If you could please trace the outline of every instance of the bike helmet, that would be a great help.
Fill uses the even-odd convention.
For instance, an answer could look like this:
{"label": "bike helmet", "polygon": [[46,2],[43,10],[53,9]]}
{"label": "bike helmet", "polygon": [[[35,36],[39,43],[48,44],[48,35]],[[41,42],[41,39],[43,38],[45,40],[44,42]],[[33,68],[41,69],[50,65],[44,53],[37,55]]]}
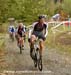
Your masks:
{"label": "bike helmet", "polygon": [[39,18],[38,19],[46,18],[46,15],[41,15],[37,17]]}

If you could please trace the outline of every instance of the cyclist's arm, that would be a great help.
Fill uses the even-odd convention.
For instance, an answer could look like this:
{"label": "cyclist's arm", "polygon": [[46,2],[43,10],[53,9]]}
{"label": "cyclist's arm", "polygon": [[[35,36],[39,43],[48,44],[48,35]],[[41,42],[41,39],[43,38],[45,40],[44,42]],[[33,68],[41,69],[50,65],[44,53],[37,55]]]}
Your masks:
{"label": "cyclist's arm", "polygon": [[46,25],[45,32],[44,36],[47,37],[48,33],[48,22]]}
{"label": "cyclist's arm", "polygon": [[33,31],[33,28],[30,28],[29,31],[29,37],[30,39]]}
{"label": "cyclist's arm", "polygon": [[23,25],[23,32],[26,32],[26,27],[27,26]]}
{"label": "cyclist's arm", "polygon": [[10,34],[11,30],[11,26],[8,27],[8,31]]}
{"label": "cyclist's arm", "polygon": [[34,27],[37,23],[36,21],[35,24],[34,22],[29,30],[29,37],[30,39],[33,31],[34,31]]}

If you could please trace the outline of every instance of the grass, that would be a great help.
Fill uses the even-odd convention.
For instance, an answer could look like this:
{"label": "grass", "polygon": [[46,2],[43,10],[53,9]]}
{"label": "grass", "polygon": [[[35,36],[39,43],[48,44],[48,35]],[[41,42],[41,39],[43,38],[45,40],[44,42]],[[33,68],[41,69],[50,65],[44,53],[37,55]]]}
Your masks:
{"label": "grass", "polygon": [[5,34],[4,33],[0,33],[0,72],[5,68],[6,64],[6,63],[5,60],[6,62],[5,58],[6,54],[5,47]]}
{"label": "grass", "polygon": [[0,50],[3,50],[4,48],[4,44],[5,40],[4,37],[5,37],[3,33],[0,33]]}
{"label": "grass", "polygon": [[52,32],[49,28],[49,32],[46,42],[46,46],[50,49],[55,49],[61,53],[65,53],[70,55],[71,53],[71,43],[69,44],[65,44],[65,40],[63,44],[62,43],[63,40],[60,42],[56,40],[60,40],[60,36],[62,36],[69,40],[71,40],[71,35],[63,35],[64,33],[71,32],[71,26],[70,28],[66,26],[63,28],[63,26],[61,26],[57,28],[59,30],[63,32],[56,32],[55,34],[53,33]]}

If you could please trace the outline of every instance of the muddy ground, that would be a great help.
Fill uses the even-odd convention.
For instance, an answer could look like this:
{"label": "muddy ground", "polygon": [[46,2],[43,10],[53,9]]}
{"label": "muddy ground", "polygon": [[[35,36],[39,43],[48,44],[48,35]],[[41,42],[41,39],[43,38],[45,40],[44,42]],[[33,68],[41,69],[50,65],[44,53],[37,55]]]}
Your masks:
{"label": "muddy ground", "polygon": [[41,72],[36,68],[34,68],[34,65],[32,59],[30,58],[29,49],[29,45],[27,41],[25,44],[25,46],[22,54],[19,53],[19,48],[17,46],[16,41],[12,42],[9,38],[8,35],[5,39],[5,56],[2,57],[3,61],[4,60],[2,64],[0,64],[0,73],[1,71],[0,75],[71,75],[71,57],[65,54],[66,53],[62,54],[58,53],[59,52],[55,49],[48,49],[48,47],[46,47],[44,52],[43,53],[43,71]]}

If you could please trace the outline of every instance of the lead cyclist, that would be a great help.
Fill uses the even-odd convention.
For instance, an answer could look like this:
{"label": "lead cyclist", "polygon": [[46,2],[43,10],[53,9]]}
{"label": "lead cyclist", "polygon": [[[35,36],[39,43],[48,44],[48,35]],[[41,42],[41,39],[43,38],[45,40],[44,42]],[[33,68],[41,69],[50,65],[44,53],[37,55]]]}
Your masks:
{"label": "lead cyclist", "polygon": [[46,39],[48,32],[48,23],[46,21],[46,17],[43,15],[42,15],[38,17],[38,21],[32,24],[32,27],[29,31],[29,38],[28,39],[30,47],[30,55],[32,58],[33,60],[32,54],[33,50],[33,46],[36,39],[38,37],[39,40],[40,38],[39,45],[40,51],[39,51],[42,58],[42,54],[44,49],[44,43]]}

